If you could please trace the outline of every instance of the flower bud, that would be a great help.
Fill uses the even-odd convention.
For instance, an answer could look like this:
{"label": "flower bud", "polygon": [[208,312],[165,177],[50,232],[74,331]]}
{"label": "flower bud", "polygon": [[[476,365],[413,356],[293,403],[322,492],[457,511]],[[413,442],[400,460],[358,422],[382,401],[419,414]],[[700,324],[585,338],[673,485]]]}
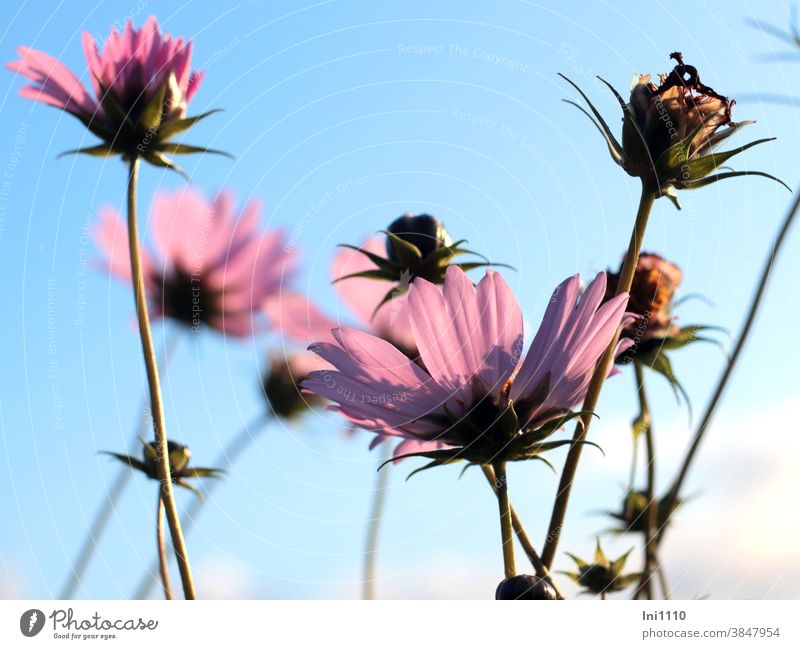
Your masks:
{"label": "flower bud", "polygon": [[[373,266],[335,278],[334,282],[357,278],[386,281],[387,289],[383,297],[374,308],[372,317],[389,301],[406,294],[413,279],[420,278],[437,285],[443,285],[449,266],[458,266],[465,271],[487,266],[506,266],[492,262],[489,258],[461,246],[468,241],[464,239],[452,241],[442,222],[437,218],[427,214],[416,215],[406,214],[393,221],[383,233],[386,237],[386,258],[368,249],[346,244],[339,245],[365,255]],[[480,261],[455,262],[454,258],[467,254],[479,257]]]}
{"label": "flower bud", "polygon": [[[612,517],[622,523],[619,532],[644,532],[648,506],[648,500],[646,494],[641,491],[629,491],[624,498],[619,512],[608,512]],[[657,528],[660,529],[668,523],[668,519],[681,503],[680,500],[670,507],[669,498],[656,500],[657,512]]]}
{"label": "flower bud", "polygon": [[556,592],[552,585],[545,580],[536,576],[523,574],[502,580],[496,589],[495,600],[554,600],[558,599]]}
{"label": "flower bud", "polygon": [[[171,482],[192,491],[199,496],[198,490],[185,480],[191,478],[216,478],[225,472],[219,469],[189,466],[191,455],[189,448],[176,442],[168,440],[167,445],[168,461],[169,459]],[[131,468],[144,473],[149,479],[160,481],[161,477],[159,473],[159,460],[156,441],[147,443],[142,439],[143,449],[143,460],[126,455],[106,451],[102,452],[114,457]]]}
{"label": "flower bud", "polygon": [[[167,448],[171,473],[174,479],[182,473],[189,463],[191,456],[191,452],[188,447],[173,441],[167,440]],[[143,457],[147,475],[152,478],[158,479],[157,456],[156,451],[157,445],[155,440],[148,444],[144,445],[143,452]]]}
{"label": "flower bud", "polygon": [[623,575],[624,566],[631,550],[611,562],[602,549],[598,538],[593,562],[589,563],[570,553],[567,553],[575,563],[578,571],[563,573],[584,588],[584,592],[595,594],[605,594],[623,590],[640,579],[640,574],[636,573]]}
{"label": "flower bud", "polygon": [[[427,214],[415,215],[408,213],[396,219],[388,226],[387,231],[419,249],[423,259],[435,251],[453,243],[442,222],[435,217]],[[387,238],[386,244],[387,256],[391,261],[401,263],[401,258],[396,249],[396,245],[391,238]]]}
{"label": "flower bud", "polygon": [[306,379],[311,371],[320,367],[317,357],[312,354],[301,353],[288,356],[277,356],[272,358],[269,368],[263,378],[262,385],[265,397],[271,410],[277,417],[287,420],[294,419],[313,406],[322,403],[322,399],[314,395],[305,394],[301,393],[299,386],[302,381]]}

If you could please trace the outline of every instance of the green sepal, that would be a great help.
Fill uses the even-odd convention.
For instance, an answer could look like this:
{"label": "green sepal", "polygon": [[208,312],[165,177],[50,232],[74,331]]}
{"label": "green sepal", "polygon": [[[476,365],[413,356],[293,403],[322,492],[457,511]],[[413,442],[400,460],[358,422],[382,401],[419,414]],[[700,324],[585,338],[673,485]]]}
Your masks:
{"label": "green sepal", "polygon": [[574,101],[566,99],[561,99],[566,103],[576,108],[584,114],[592,123],[604,139],[607,145],[608,150],[614,162],[621,166],[622,162],[622,156],[614,148],[612,139],[610,137],[610,133],[603,129],[599,123],[595,120],[589,112],[584,109],[581,105]]}
{"label": "green sepal", "polygon": [[689,155],[691,146],[695,138],[706,125],[715,116],[712,112],[704,118],[699,125],[688,134],[684,138],[672,145],[663,152],[655,163],[655,171],[659,179],[663,178],[667,180],[671,179],[675,176],[676,172],[680,173],[682,167],[689,162]]}
{"label": "green sepal", "polygon": [[204,501],[204,497],[200,490],[194,486],[180,479],[175,480],[175,484],[188,490],[195,494],[196,497],[202,502]]}
{"label": "green sepal", "polygon": [[141,113],[137,124],[145,131],[157,132],[162,120],[164,107],[164,102],[166,93],[167,83],[163,83],[159,89]]}
{"label": "green sepal", "polygon": [[450,448],[431,451],[405,454],[399,456],[395,456],[381,463],[378,467],[378,471],[388,464],[404,459],[422,457],[429,459],[439,460],[443,462],[448,460],[455,461],[464,459],[457,454],[462,450],[459,448]]}
{"label": "green sepal", "polygon": [[463,458],[452,458],[448,459],[437,459],[433,460],[425,465],[414,470],[409,473],[405,480],[407,481],[413,476],[421,472],[440,466],[457,462],[462,461]]}
{"label": "green sepal", "polygon": [[692,182],[706,177],[731,158],[739,153],[743,152],[750,148],[762,143],[773,141],[777,138],[772,137],[759,139],[731,150],[717,153],[713,153],[688,161],[685,165],[685,172],[688,176],[688,182]]}
{"label": "green sepal", "polygon": [[128,465],[132,468],[141,471],[147,475],[147,466],[140,460],[129,456],[108,451],[99,451],[103,454],[109,455]]}
{"label": "green sepal", "polygon": [[583,571],[588,567],[587,563],[577,556],[569,552],[565,552],[575,563],[579,571]]}
{"label": "green sepal", "polygon": [[373,310],[370,320],[374,319],[379,309],[396,297],[399,297],[407,292],[407,286],[403,286],[402,284],[398,284],[391,287]]}
{"label": "green sepal", "polygon": [[768,173],[757,171],[735,171],[733,172],[727,172],[708,176],[700,180],[691,182],[682,188],[685,189],[698,189],[725,179],[742,176],[758,176],[770,179],[780,184],[793,194],[793,190],[788,185],[778,178]]}
{"label": "green sepal", "polygon": [[514,408],[513,403],[510,401],[506,407],[495,421],[493,428],[503,432],[510,438],[515,435],[516,435],[519,430],[519,420]]}
{"label": "green sepal", "polygon": [[[567,577],[576,583],[579,583],[580,575],[577,573],[566,571],[557,571],[558,573],[563,575]],[[577,558],[570,554],[571,553],[566,553],[576,561]]]}
{"label": "green sepal", "polygon": [[673,350],[680,349],[694,342],[708,342],[719,345],[722,344],[717,340],[704,336],[697,336],[701,331],[716,331],[728,334],[728,332],[725,328],[717,326],[705,325],[688,325],[681,328],[677,335],[668,337],[663,339],[661,347],[668,350]]}
{"label": "green sepal", "polygon": [[577,90],[584,100],[586,101],[595,117],[602,128],[605,137],[610,150],[613,150],[616,154],[612,153],[612,157],[616,160],[617,156],[622,159],[622,147],[616,139],[609,127],[602,116],[579,86],[570,79],[561,73],[557,73],[566,81]]}
{"label": "green sepal", "polygon": [[640,413],[634,420],[632,423],[632,430],[634,441],[635,443],[641,435],[646,431],[649,424],[648,417],[644,413]]}
{"label": "green sepal", "polygon": [[658,353],[651,361],[649,365],[650,369],[660,374],[666,378],[673,390],[679,403],[682,396],[691,414],[691,403],[688,394],[676,377],[673,370],[671,362],[666,354],[662,353]]}
{"label": "green sepal", "polygon": [[101,82],[97,77],[95,77],[101,96],[100,100],[102,106],[112,123],[120,125],[120,129],[126,127],[133,132],[135,128],[128,115],[119,105],[113,97],[110,92]]}
{"label": "green sepal", "polygon": [[164,155],[159,151],[149,150],[143,156],[146,161],[155,166],[167,168],[179,174],[187,181],[191,181],[191,179],[187,172],[186,172],[169,158]]}
{"label": "green sepal", "polygon": [[562,428],[571,421],[579,417],[586,415],[600,418],[594,411],[571,411],[554,417],[550,421],[546,422],[536,429],[524,429],[523,431],[525,436],[531,436],[537,441],[543,440],[550,436],[558,430]]}
{"label": "green sepal", "polygon": [[200,121],[211,115],[222,111],[222,109],[214,109],[193,117],[171,120],[164,124],[159,129],[159,135],[160,139],[165,141],[170,139],[170,138],[187,130]]}
{"label": "green sepal", "polygon": [[[563,440],[560,440],[535,444],[530,447],[530,455],[527,457],[535,457],[542,453],[557,449],[569,445],[587,445],[597,448],[604,456],[605,454],[602,448],[597,443],[587,440],[582,440],[567,439]],[[520,458],[524,460],[528,458]]]}
{"label": "green sepal", "polygon": [[606,568],[610,567],[610,563],[607,556],[602,549],[599,537],[596,537],[596,546],[594,558],[595,563]]}
{"label": "green sepal", "polygon": [[455,264],[465,272],[467,272],[475,269],[489,266],[490,267],[503,267],[508,268],[514,270],[511,266],[504,264],[500,263],[484,262],[467,262],[465,263],[461,263]]}
{"label": "green sepal", "polygon": [[158,145],[159,150],[166,153],[177,155],[195,154],[200,153],[219,155],[229,158],[233,160],[234,156],[224,151],[220,150],[179,143],[165,142]]}
{"label": "green sepal", "polygon": [[183,469],[181,472],[181,477],[211,478],[220,479],[225,473],[225,471],[221,469],[208,468],[202,467],[191,467]]}
{"label": "green sepal", "polygon": [[57,159],[70,155],[84,154],[96,157],[112,157],[117,154],[108,144],[100,144],[93,146],[68,150],[58,154]]}
{"label": "green sepal", "polygon": [[624,568],[625,564],[633,549],[632,548],[612,562],[610,567],[612,571],[618,574],[621,573]]}
{"label": "green sepal", "polygon": [[[402,266],[388,259],[364,249],[350,244],[339,244],[339,247],[350,249],[360,253],[367,257],[371,261],[380,269],[387,270],[392,270],[398,272],[402,270]],[[338,279],[333,281],[339,281]]]}
{"label": "green sepal", "polygon": [[349,274],[336,278],[331,282],[335,284],[348,279],[360,278],[387,281],[397,281],[397,275],[389,271],[378,269],[367,270]]}
{"label": "green sepal", "polygon": [[676,209],[680,211],[682,209],[677,195],[672,187],[668,187],[665,189],[660,190],[660,195],[668,199],[673,205]]}
{"label": "green sepal", "polygon": [[467,243],[467,239],[461,239],[449,245],[444,245],[430,253],[425,259],[424,261],[426,265],[440,266],[445,264],[453,257],[460,253],[459,245]]}
{"label": "green sepal", "polygon": [[399,260],[401,265],[405,268],[415,268],[422,259],[422,254],[419,248],[413,244],[390,232],[384,230],[379,232],[388,237]]}
{"label": "green sepal", "polygon": [[613,588],[616,592],[616,590],[623,590],[633,584],[641,580],[642,576],[642,572],[637,572],[622,576],[622,575],[616,577],[613,584]]}
{"label": "green sepal", "polygon": [[554,465],[545,457],[541,455],[532,455],[525,459],[531,460],[540,461],[547,465],[554,474],[558,473]]}

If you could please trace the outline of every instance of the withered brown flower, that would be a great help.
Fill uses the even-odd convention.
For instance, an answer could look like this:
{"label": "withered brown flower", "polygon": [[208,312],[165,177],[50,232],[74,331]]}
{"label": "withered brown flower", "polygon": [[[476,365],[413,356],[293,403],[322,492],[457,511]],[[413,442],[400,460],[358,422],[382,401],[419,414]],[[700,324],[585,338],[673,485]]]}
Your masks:
{"label": "withered brown flower", "polygon": [[[679,330],[673,322],[671,306],[675,293],[683,278],[683,272],[677,265],[654,253],[642,253],[639,258],[632,283],[627,311],[637,316],[636,320],[626,327],[624,334],[633,337],[633,333],[638,333],[638,337],[642,339],[657,337],[663,338],[676,336]],[[619,274],[608,271],[607,299],[613,297]]]}
{"label": "withered brown flower", "polygon": [[666,196],[680,209],[674,189],[696,189],[726,178],[747,175],[763,176],[787,185],[768,173],[756,171],[729,171],[713,173],[731,157],[756,145],[776,138],[763,138],[728,151],[713,153],[716,147],[742,127],[755,122],[751,121],[733,122],[731,115],[734,102],[701,82],[697,68],[684,63],[681,53],[674,52],[669,56],[678,63],[669,74],[659,76],[659,85],[653,84],[650,75],[636,75],[627,104],[608,82],[600,78],[613,92],[623,112],[622,145],[616,138],[600,114],[582,90],[566,76],[560,75],[577,89],[591,110],[592,115],[576,102],[566,99],[590,118],[604,137],[613,160],[630,175],[641,179],[646,189],[658,196]]}

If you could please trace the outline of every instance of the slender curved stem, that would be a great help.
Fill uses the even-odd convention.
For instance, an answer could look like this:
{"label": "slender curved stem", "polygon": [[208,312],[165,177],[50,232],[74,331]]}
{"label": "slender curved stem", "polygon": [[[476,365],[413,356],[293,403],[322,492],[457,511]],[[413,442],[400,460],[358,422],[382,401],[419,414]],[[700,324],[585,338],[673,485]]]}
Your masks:
{"label": "slender curved stem", "polygon": [[[271,414],[259,414],[254,420],[240,430],[222,450],[212,465],[213,467],[223,470],[229,469],[255,438],[257,433],[266,422],[271,418]],[[186,508],[181,519],[184,534],[188,536],[197,520],[199,514],[207,499],[193,498]],[[155,576],[158,566],[154,565],[145,572],[134,594],[133,599],[146,599],[156,582]],[[221,482],[217,480],[207,481],[206,496],[210,496]]]}
{"label": "slender curved stem", "polygon": [[508,579],[517,575],[515,563],[513,541],[513,529],[510,510],[510,503],[506,470],[506,466],[504,461],[497,461],[493,464],[493,468],[496,478],[496,490],[498,501],[505,578]]}
{"label": "slender curved stem", "polygon": [[137,183],[140,161],[137,155],[130,160],[127,203],[129,245],[132,281],[134,290],[136,309],[143,354],[147,373],[157,453],[157,466],[166,513],[184,592],[186,599],[196,599],[194,584],[173,490],[169,461],[164,413],[157,364],[151,330],[142,268],[141,251],[138,233],[136,202]]}
{"label": "slender curved stem", "polygon": [[160,489],[158,495],[156,526],[157,544],[160,572],[165,600],[172,600],[173,598],[170,582],[167,557],[165,533],[163,525],[164,517],[164,502]]}
{"label": "slender curved stem", "polygon": [[668,580],[662,563],[657,553],[656,558],[657,563],[656,568],[659,579],[659,583],[665,600],[671,600],[671,592]]}
{"label": "slender curved stem", "polygon": [[[383,513],[388,486],[389,469],[392,464],[388,464],[377,472],[370,510],[364,556],[363,573],[363,587],[362,598],[366,600],[373,600],[376,596],[376,578],[378,539],[383,517]],[[378,466],[380,467],[392,457],[392,445],[386,443]]]}
{"label": "slender curved stem", "polygon": [[[118,468],[116,477],[107,492],[84,538],[70,572],[60,594],[58,599],[71,599],[78,587],[82,582],[94,554],[114,511],[115,505],[128,483],[133,473],[127,465]],[[129,454],[133,454],[139,444],[138,439],[146,435],[150,418],[148,412],[148,416],[142,416],[131,439]],[[167,342],[163,352],[163,356],[159,365],[163,373],[170,360],[180,338],[176,332]],[[146,396],[141,411],[146,409],[148,401]]]}
{"label": "slender curved stem", "polygon": [[[517,513],[511,502],[509,502],[512,524],[515,534],[538,576],[544,578],[553,588],[559,600],[564,598],[554,581],[549,571],[540,558]],[[481,468],[495,495],[497,495],[497,484],[495,475],[491,466],[483,465]]]}
{"label": "slender curved stem", "polygon": [[640,409],[640,417],[644,424],[647,458],[647,483],[645,495],[647,503],[643,515],[644,533],[645,537],[644,552],[645,556],[642,577],[633,598],[645,597],[652,600],[652,576],[657,564],[655,537],[658,531],[658,506],[655,500],[655,482],[656,478],[655,465],[655,445],[652,427],[652,418],[645,388],[645,382],[643,370],[641,363],[634,361],[635,378]]}
{"label": "slender curved stem", "polygon": [[[798,189],[766,259],[757,287],[743,325],[731,355],[705,411],[677,475],[666,497],[668,505],[666,511],[671,512],[674,508],[672,504],[676,503],[692,462],[730,379],[754,324],[771,276],[772,269],[800,207],[800,189]],[[657,542],[661,541],[671,519],[671,515],[658,533]]]}
{"label": "slender curved stem", "polygon": [[[579,418],[573,435],[573,443],[570,447],[561,476],[542,553],[542,559],[548,568],[552,566],[566,515],[571,489],[587,434],[591,421],[591,414],[587,414]],[[639,205],[627,253],[624,260],[615,294],[629,291],[632,283],[649,217],[656,195],[643,184]],[[614,354],[620,331],[618,331],[598,363],[593,375],[581,410],[590,413],[595,411],[603,384],[613,364]]]}

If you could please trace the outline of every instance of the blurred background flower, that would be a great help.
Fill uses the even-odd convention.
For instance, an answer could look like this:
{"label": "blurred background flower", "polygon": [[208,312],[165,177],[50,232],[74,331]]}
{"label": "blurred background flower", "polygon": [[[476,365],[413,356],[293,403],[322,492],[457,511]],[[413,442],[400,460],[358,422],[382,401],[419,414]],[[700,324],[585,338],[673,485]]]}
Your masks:
{"label": "blurred background flower", "polygon": [[[238,215],[235,211],[232,194],[224,190],[210,201],[194,190],[188,189],[175,194],[159,193],[153,202],[150,221],[155,254],[143,252],[143,270],[153,317],[168,317],[197,333],[205,326],[236,337],[244,337],[265,326],[261,314],[262,304],[282,292],[284,283],[291,283],[295,274],[295,253],[285,251],[286,235],[282,230],[259,230],[260,206],[257,202],[249,202]],[[103,209],[93,237],[106,256],[106,271],[126,281],[130,278],[127,232],[122,218],[113,208]]]}

